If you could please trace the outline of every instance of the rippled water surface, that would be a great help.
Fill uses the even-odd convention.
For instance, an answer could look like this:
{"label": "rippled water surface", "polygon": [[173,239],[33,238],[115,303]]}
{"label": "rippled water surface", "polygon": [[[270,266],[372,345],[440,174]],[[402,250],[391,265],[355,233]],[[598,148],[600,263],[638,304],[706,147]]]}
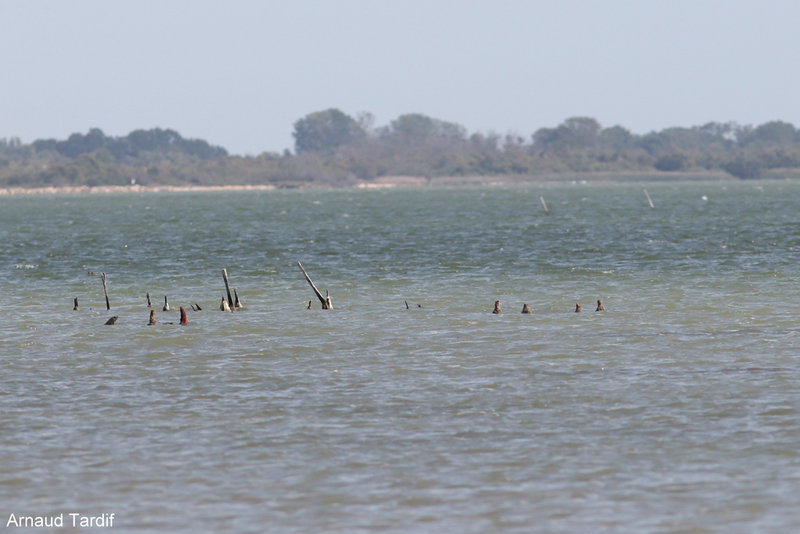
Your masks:
{"label": "rippled water surface", "polygon": [[[798,339],[800,232],[800,183],[761,181],[647,184],[655,209],[649,207],[640,185],[606,184],[358,190],[99,194],[0,197],[0,384],[0,517],[115,513],[113,529],[128,532],[791,532],[800,528],[800,344]],[[218,311],[225,290],[220,269],[226,268],[245,309],[233,313]],[[296,264],[299,259],[321,291],[330,291],[335,310],[323,310]],[[147,292],[160,323],[148,327]],[[107,311],[100,277],[106,272],[111,310]],[[189,325],[178,325],[178,306],[189,308]],[[594,312],[596,299],[602,299],[607,311]],[[551,212],[545,215],[538,197],[544,196]],[[533,315],[520,314],[523,303],[531,304]],[[500,299],[504,314],[490,313]],[[172,311],[161,311],[166,295]]]}

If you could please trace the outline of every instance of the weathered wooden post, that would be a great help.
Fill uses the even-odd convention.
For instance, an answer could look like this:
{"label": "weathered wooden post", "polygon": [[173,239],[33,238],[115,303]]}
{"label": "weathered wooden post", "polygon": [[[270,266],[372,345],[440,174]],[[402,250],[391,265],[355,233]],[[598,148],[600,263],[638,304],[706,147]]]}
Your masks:
{"label": "weathered wooden post", "polygon": [[643,189],[643,191],[649,204],[650,208],[654,208],[654,205],[646,189]]}
{"label": "weathered wooden post", "polygon": [[303,273],[305,278],[313,290],[317,297],[320,301],[323,309],[333,309],[332,302],[328,291],[326,289],[326,295],[324,298],[319,290],[315,285],[303,267],[300,261],[298,261],[297,264],[300,269]]}
{"label": "weathered wooden post", "polygon": [[223,267],[222,274],[226,290],[228,306],[231,310],[235,308],[235,303],[232,297],[230,289],[229,284],[227,269]]}
{"label": "weathered wooden post", "polygon": [[549,214],[549,210],[543,196],[540,196],[540,202],[545,213],[545,214]]}
{"label": "weathered wooden post", "polygon": [[101,273],[101,279],[103,287],[105,298],[107,309],[108,310],[110,310],[110,306],[107,288],[106,277],[106,273],[102,272],[104,273]]}

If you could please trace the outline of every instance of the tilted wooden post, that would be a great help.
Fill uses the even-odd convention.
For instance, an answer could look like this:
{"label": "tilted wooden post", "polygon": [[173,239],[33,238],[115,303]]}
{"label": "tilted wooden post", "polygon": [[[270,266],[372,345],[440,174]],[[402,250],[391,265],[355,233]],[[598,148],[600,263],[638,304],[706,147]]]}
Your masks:
{"label": "tilted wooden post", "polygon": [[232,297],[230,289],[229,284],[228,276],[226,268],[222,268],[222,274],[226,290],[227,296],[227,301],[230,309],[235,309],[235,303]]}
{"label": "tilted wooden post", "polygon": [[319,290],[315,285],[303,267],[300,261],[298,261],[297,264],[300,269],[303,273],[305,278],[313,290],[317,297],[321,303],[323,309],[333,309],[332,301],[328,292],[326,290],[326,296],[323,297],[322,293]]}
{"label": "tilted wooden post", "polygon": [[101,279],[103,287],[105,298],[107,309],[108,310],[110,310],[110,306],[108,294],[107,289],[106,276],[105,272],[101,273]]}

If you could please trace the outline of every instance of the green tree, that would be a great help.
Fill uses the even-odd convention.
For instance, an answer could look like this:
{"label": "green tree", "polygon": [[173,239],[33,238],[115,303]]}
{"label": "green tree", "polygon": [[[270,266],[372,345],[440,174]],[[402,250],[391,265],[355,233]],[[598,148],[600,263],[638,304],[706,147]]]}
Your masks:
{"label": "green tree", "polygon": [[389,128],[382,132],[384,138],[414,143],[420,143],[435,138],[452,141],[462,141],[466,139],[466,130],[462,125],[433,118],[420,114],[404,114],[391,122]]}
{"label": "green tree", "polygon": [[333,108],[321,111],[314,112],[295,122],[293,136],[295,140],[295,149],[298,154],[305,152],[326,152],[331,153],[341,146],[352,144],[365,138],[366,133],[356,120],[337,109]]}
{"label": "green tree", "polygon": [[597,147],[601,127],[597,120],[589,117],[573,117],[567,119],[556,128],[542,128],[533,134],[534,149],[540,153],[551,152],[562,152],[567,150],[584,149],[591,149]]}
{"label": "green tree", "polygon": [[792,124],[780,121],[772,121],[761,125],[750,131],[744,134],[740,140],[740,144],[743,146],[762,148],[772,146],[791,146],[798,142],[798,133]]}
{"label": "green tree", "polygon": [[684,170],[687,167],[689,159],[684,153],[676,152],[667,153],[658,158],[654,164],[655,168],[660,171],[672,172]]}

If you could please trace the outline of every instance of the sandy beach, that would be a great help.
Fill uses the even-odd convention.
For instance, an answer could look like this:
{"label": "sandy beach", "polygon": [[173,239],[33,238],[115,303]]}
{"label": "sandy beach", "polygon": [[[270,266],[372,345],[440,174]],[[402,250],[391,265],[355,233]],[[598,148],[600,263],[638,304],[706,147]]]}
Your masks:
{"label": "sandy beach", "polygon": [[151,186],[132,185],[126,186],[77,186],[29,188],[20,187],[8,188],[0,188],[0,196],[23,194],[96,194],[146,192],[186,192],[209,191],[242,190],[271,190],[276,188],[272,185],[252,185],[188,186],[155,185]]}
{"label": "sandy beach", "polygon": [[[521,175],[469,176],[442,176],[438,177],[406,176],[384,176],[368,181],[361,181],[348,186],[363,189],[393,188],[400,187],[420,187],[440,185],[499,185],[524,184],[535,185],[563,183],[590,183],[641,182],[667,181],[734,180],[731,176],[722,172],[670,173],[661,172],[639,173],[623,173],[597,172],[595,173],[569,173],[532,176]],[[121,193],[172,192],[239,191],[275,190],[280,187],[271,184],[245,185],[134,185],[125,185],[34,187],[29,188],[23,187],[0,188],[0,196],[23,194],[98,194]],[[297,188],[335,188],[328,183],[304,183]]]}

